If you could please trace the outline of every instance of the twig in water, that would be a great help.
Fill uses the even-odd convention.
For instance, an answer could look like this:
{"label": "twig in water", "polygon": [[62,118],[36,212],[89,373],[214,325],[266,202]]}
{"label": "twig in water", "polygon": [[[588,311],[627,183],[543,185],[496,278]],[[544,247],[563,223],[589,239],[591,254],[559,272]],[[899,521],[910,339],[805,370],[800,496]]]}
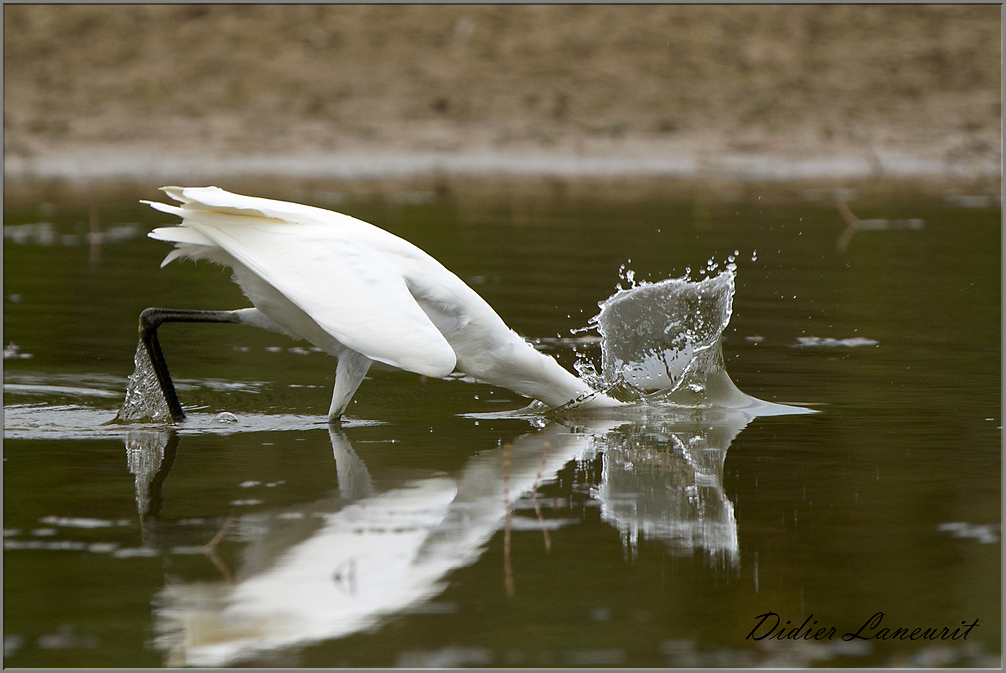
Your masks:
{"label": "twig in water", "polygon": [[511,535],[513,512],[509,497],[509,474],[511,459],[512,444],[508,443],[504,445],[503,466],[503,492],[506,514],[504,530],[504,580],[507,597],[513,597],[515,593],[512,571],[511,558]]}
{"label": "twig in water", "polygon": [[839,212],[847,223],[847,227],[840,236],[837,242],[837,250],[841,253],[845,252],[852,238],[861,228],[860,220],[852,212],[845,201],[838,201],[837,205]]}
{"label": "twig in water", "polygon": [[226,565],[222,560],[215,552],[215,548],[223,539],[233,523],[235,516],[233,510],[220,530],[203,548],[203,553],[214,563],[224,576],[225,580],[229,583],[233,581],[232,575]]}
{"label": "twig in water", "polygon": [[543,450],[538,472],[534,483],[530,492],[530,496],[533,504],[538,522],[542,525],[542,530],[546,552],[549,552],[551,545],[548,530],[545,524],[539,503],[536,498],[536,491],[542,475],[550,447],[550,443],[546,441],[543,445]]}
{"label": "twig in water", "polygon": [[101,247],[100,224],[97,207],[92,203],[89,209],[89,230],[90,234],[89,241],[89,265],[92,270],[96,268],[100,261]]}

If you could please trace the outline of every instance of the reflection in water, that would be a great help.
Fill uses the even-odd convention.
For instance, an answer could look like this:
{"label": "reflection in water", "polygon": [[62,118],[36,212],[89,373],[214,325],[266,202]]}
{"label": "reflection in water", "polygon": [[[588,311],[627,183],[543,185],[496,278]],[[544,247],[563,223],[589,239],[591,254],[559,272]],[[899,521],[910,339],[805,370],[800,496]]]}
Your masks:
{"label": "reflection in water", "polygon": [[876,219],[861,220],[853,214],[846,201],[839,199],[837,203],[838,210],[847,224],[846,228],[840,235],[835,247],[839,253],[845,253],[854,235],[861,231],[877,231],[902,229],[917,230],[923,229],[925,225],[924,220],[916,218],[904,220]]}
{"label": "reflection in water", "polygon": [[[159,596],[156,616],[161,634],[157,645],[169,651],[168,664],[223,665],[266,651],[346,635],[377,623],[381,618],[426,601],[441,591],[448,572],[475,561],[505,518],[502,463],[505,449],[500,448],[475,455],[457,477],[438,476],[412,481],[383,493],[374,493],[367,469],[340,431],[330,430],[340,496],[257,518],[257,536],[245,551],[234,583],[170,583]],[[509,470],[510,493],[519,495],[529,490],[538,476],[544,442],[552,445],[544,470],[551,475],[587,447],[588,437],[557,426],[519,439],[512,447]],[[301,521],[302,536],[291,533]]]}
{"label": "reflection in water", "polygon": [[[722,467],[729,444],[753,416],[738,411],[683,411],[649,405],[643,419],[578,420],[575,429],[556,422],[522,436],[510,444],[474,454],[457,475],[435,475],[378,492],[367,468],[341,430],[329,428],[339,494],[291,508],[242,516],[234,525],[247,542],[232,581],[186,582],[172,578],[156,598],[157,646],[168,654],[166,664],[212,666],[231,664],[295,646],[341,637],[378,624],[391,615],[417,609],[444,590],[452,570],[475,563],[500,527],[509,535],[513,502],[552,478],[570,461],[603,458],[601,482],[592,485],[605,520],[620,530],[628,553],[633,553],[640,537],[659,540],[677,554],[702,549],[711,558],[737,563],[738,549],[734,511],[722,488]],[[167,434],[160,437],[133,435],[126,443],[131,469],[135,473],[140,512],[153,512],[164,463],[159,457],[167,454]]]}
{"label": "reflection in water", "polygon": [[635,556],[639,538],[659,540],[674,554],[688,555],[701,548],[712,561],[717,559],[734,566],[739,563],[739,549],[734,508],[723,489],[723,466],[730,443],[748,423],[749,417],[744,414],[707,412],[686,418],[665,419],[636,425],[626,425],[593,440],[592,449],[604,453],[603,477],[596,496],[601,503],[602,518],[620,530],[627,555]]}
{"label": "reflection in water", "polygon": [[161,486],[172,468],[177,451],[178,437],[175,431],[170,429],[129,430],[126,440],[127,467],[135,477],[136,498],[138,511],[142,520],[149,516],[157,516],[163,503]]}

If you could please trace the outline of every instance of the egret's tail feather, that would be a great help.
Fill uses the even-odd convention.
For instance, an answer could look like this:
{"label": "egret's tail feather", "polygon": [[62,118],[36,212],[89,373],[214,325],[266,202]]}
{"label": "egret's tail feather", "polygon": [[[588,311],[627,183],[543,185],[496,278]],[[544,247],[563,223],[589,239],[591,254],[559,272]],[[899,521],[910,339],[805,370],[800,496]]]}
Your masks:
{"label": "egret's tail feather", "polygon": [[173,199],[179,202],[186,203],[193,201],[194,200],[184,196],[184,188],[176,186],[165,186],[160,188],[160,190]]}
{"label": "egret's tail feather", "polygon": [[178,226],[174,227],[164,227],[155,229],[147,235],[153,239],[170,242],[212,246],[216,244],[213,241],[202,233],[195,229],[183,226]]}
{"label": "egret's tail feather", "polygon": [[142,200],[139,202],[148,205],[159,211],[179,216],[180,217],[184,217],[185,212],[181,207],[154,201],[146,200]]}
{"label": "egret's tail feather", "polygon": [[197,230],[186,226],[158,228],[148,233],[148,237],[158,240],[176,243],[176,248],[169,253],[161,263],[161,269],[175,259],[184,258],[201,259],[199,258],[213,259],[213,251],[217,246],[213,241]]}
{"label": "egret's tail feather", "polygon": [[356,223],[371,226],[346,215],[305,205],[257,197],[250,197],[231,193],[217,187],[182,188],[176,187],[161,188],[167,195],[183,204],[182,211],[190,214],[195,211],[233,215],[265,217],[280,222],[295,223],[316,223],[320,221],[331,222],[334,218],[344,224]]}

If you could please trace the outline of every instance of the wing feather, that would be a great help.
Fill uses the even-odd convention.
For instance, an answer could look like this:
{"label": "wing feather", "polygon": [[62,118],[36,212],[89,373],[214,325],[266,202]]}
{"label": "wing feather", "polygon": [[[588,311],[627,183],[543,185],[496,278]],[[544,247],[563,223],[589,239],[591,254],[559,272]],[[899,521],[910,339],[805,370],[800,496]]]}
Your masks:
{"label": "wing feather", "polygon": [[156,229],[153,237],[183,245],[217,245],[289,299],[342,344],[373,359],[404,369],[432,376],[443,376],[454,370],[456,359],[454,351],[409,291],[400,262],[405,255],[411,263],[423,252],[389,233],[354,218],[311,207],[235,195],[216,188],[164,188],[167,194],[183,202],[181,207],[152,204],[160,210],[180,215],[184,221],[180,227]]}

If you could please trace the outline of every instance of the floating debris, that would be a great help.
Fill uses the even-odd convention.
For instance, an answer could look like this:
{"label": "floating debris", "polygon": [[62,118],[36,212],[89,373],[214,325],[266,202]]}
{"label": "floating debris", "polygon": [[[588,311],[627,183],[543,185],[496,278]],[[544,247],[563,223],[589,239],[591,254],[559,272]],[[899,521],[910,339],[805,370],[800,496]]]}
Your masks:
{"label": "floating debris", "polygon": [[1001,205],[1001,197],[997,196],[983,195],[966,195],[948,194],[944,196],[944,202],[950,205],[962,208],[975,209],[995,207]]}
{"label": "floating debris", "polygon": [[91,529],[118,526],[128,526],[132,523],[126,520],[113,521],[101,519],[77,517],[66,517],[49,516],[39,519],[39,522],[51,526]]}
{"label": "floating debris", "polygon": [[795,348],[816,347],[844,347],[849,348],[865,346],[879,346],[879,342],[872,339],[857,337],[842,339],[837,339],[829,337],[812,337],[797,337],[797,344],[790,346]]}
{"label": "floating debris", "polygon": [[999,537],[998,532],[1002,529],[1000,524],[971,524],[963,522],[950,522],[937,525],[937,530],[941,532],[949,532],[954,538],[971,538],[976,540],[982,544],[999,544]]}
{"label": "floating debris", "polygon": [[20,347],[13,342],[9,342],[8,346],[4,347],[4,360],[11,359],[29,359],[35,356],[30,353],[25,353],[21,352]]}

